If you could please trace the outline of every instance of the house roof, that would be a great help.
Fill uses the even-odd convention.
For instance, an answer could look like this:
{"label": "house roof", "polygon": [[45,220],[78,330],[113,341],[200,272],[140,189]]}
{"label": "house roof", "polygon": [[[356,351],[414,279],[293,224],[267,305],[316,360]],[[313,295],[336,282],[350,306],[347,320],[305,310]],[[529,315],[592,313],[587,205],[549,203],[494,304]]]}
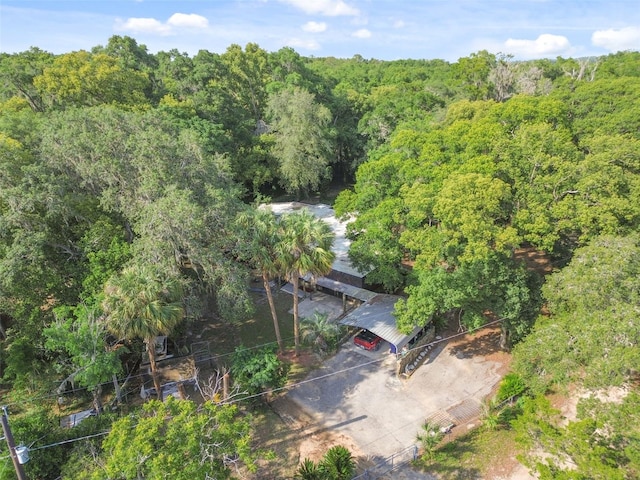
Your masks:
{"label": "house roof", "polygon": [[351,275],[358,278],[364,278],[369,271],[361,271],[353,266],[348,256],[348,253],[351,242],[346,236],[346,227],[348,223],[340,220],[336,218],[335,212],[329,205],[323,204],[308,204],[297,202],[281,202],[262,205],[261,208],[269,208],[274,214],[279,215],[286,213],[290,213],[304,208],[317,217],[329,224],[335,236],[332,250],[335,255],[335,259],[332,265],[333,270]]}
{"label": "house roof", "polygon": [[396,328],[396,320],[393,315],[394,305],[401,297],[393,295],[377,294],[340,320],[339,323],[368,330],[372,332],[395,346],[399,350],[413,338],[422,328],[417,326],[408,336],[402,333]]}
{"label": "house roof", "polygon": [[324,277],[320,277],[316,279],[316,284],[336,292],[343,293],[352,298],[365,302],[376,296],[376,293],[366,289],[361,288],[344,283]]}

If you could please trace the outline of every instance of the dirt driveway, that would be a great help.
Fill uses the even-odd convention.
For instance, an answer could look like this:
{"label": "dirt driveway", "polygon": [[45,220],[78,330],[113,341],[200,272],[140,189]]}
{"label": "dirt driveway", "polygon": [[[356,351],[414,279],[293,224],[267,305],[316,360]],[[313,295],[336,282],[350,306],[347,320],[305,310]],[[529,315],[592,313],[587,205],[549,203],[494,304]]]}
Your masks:
{"label": "dirt driveway", "polygon": [[305,382],[288,392],[287,399],[296,403],[321,426],[337,435],[352,439],[353,455],[373,460],[385,458],[416,443],[416,435],[426,419],[445,425],[454,424],[453,434],[466,431],[468,422],[480,413],[481,403],[493,390],[508,367],[509,357],[497,349],[499,333],[496,329],[488,329],[472,335],[461,336],[439,343],[432,349],[426,362],[408,379],[397,378],[395,371],[395,357],[388,353],[388,345],[384,343],[378,352],[366,352],[357,348],[350,342],[346,343],[335,356],[324,362],[321,368],[312,372]]}

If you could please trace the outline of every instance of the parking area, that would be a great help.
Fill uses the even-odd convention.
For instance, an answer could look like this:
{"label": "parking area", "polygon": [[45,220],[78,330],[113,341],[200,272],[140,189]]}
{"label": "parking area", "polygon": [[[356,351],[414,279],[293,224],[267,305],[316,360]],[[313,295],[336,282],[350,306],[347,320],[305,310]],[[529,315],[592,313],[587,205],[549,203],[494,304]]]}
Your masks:
{"label": "parking area", "polygon": [[396,361],[394,355],[389,354],[389,346],[385,341],[377,351],[366,351],[355,346],[351,337],[336,354],[310,375],[308,381],[288,392],[287,397],[301,407],[323,427],[349,437],[358,448],[357,454],[375,458],[387,457],[416,443],[416,435],[426,419],[445,425],[454,424],[464,428],[467,421],[477,416],[482,402],[497,384],[508,366],[508,355],[500,353],[497,348],[499,332],[493,329],[440,342],[429,353],[429,358],[408,380],[396,376]]}

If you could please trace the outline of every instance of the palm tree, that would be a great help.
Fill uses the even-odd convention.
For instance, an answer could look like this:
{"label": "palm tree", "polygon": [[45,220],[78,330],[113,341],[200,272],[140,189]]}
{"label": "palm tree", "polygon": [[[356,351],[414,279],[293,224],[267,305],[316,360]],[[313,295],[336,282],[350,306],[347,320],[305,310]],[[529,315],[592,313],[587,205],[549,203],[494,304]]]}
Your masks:
{"label": "palm tree", "polygon": [[326,478],[320,466],[313,461],[306,457],[301,463],[298,468],[294,476],[294,480],[322,480]]}
{"label": "palm tree", "polygon": [[162,276],[157,269],[149,266],[136,267],[132,266],[111,277],[105,286],[105,298],[103,308],[106,315],[107,329],[115,335],[126,339],[141,338],[146,345],[150,361],[151,373],[158,397],[162,402],[162,393],[160,381],[157,373],[155,339],[160,335],[167,335],[180,323],[184,316],[184,309],[182,303],[182,287],[176,278]]}
{"label": "palm tree", "polygon": [[299,330],[300,326],[298,304],[299,278],[308,274],[320,276],[325,275],[330,272],[335,255],[331,250],[333,243],[334,235],[329,225],[306,210],[282,215],[280,222],[283,228],[282,235],[282,240],[279,246],[281,257],[282,268],[288,280],[293,286],[293,304],[294,326],[295,356],[299,355],[299,346],[300,340]]}
{"label": "palm tree", "polygon": [[280,332],[279,322],[270,285],[270,280],[279,274],[281,269],[277,248],[280,233],[276,216],[270,211],[255,209],[242,214],[238,218],[237,222],[241,228],[245,238],[242,238],[239,253],[241,257],[247,259],[248,263],[260,270],[271,313],[278,346],[281,353],[285,349]]}
{"label": "palm tree", "polygon": [[322,313],[315,311],[312,317],[302,318],[301,332],[303,342],[314,345],[322,354],[332,350],[337,344],[337,340],[341,331],[337,323],[330,321],[327,313]]}
{"label": "palm tree", "polygon": [[329,478],[333,480],[350,480],[354,475],[356,468],[356,464],[351,453],[345,446],[338,445],[329,449],[325,454],[321,463],[321,469],[325,472],[326,478]]}

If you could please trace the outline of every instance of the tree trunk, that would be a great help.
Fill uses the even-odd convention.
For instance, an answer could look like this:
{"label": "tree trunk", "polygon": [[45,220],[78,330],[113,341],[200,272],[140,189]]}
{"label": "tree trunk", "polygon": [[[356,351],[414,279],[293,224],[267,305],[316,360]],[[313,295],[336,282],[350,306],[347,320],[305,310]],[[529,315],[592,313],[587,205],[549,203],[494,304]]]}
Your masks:
{"label": "tree trunk", "polygon": [[501,327],[501,333],[500,337],[499,346],[503,351],[510,351],[511,345],[510,333],[504,321],[503,320]]}
{"label": "tree trunk", "polygon": [[299,354],[299,322],[298,299],[299,279],[298,274],[294,273],[292,280],[293,290],[293,305],[294,327],[295,356],[297,357]]}
{"label": "tree trunk", "polygon": [[155,389],[156,389],[157,397],[162,403],[163,398],[160,380],[157,373],[156,357],[155,346],[155,337],[150,338],[152,339],[147,339],[146,341],[150,364],[151,373]]}
{"label": "tree trunk", "polygon": [[101,414],[103,409],[101,396],[102,392],[102,387],[98,384],[93,391],[93,403],[94,409],[98,415]]}
{"label": "tree trunk", "polygon": [[269,278],[266,272],[262,273],[263,282],[271,312],[272,317],[279,350],[281,354],[284,349],[280,331],[279,324],[272,293],[269,282]]}
{"label": "tree trunk", "polygon": [[113,374],[112,379],[116,396],[116,403],[118,406],[121,405],[121,391],[118,379],[116,374]]}

